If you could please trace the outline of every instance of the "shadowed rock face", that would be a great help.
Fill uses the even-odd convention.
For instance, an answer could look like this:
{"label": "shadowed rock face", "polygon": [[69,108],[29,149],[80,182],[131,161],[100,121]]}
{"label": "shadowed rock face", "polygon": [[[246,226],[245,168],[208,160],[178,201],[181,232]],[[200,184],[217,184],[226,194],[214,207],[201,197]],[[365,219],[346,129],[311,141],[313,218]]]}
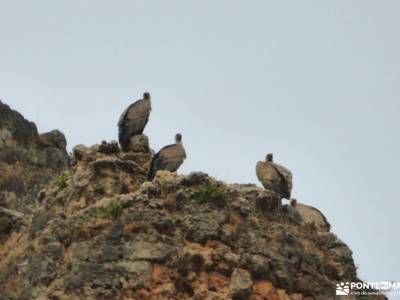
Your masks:
{"label": "shadowed rock face", "polygon": [[64,135],[60,131],[56,130],[39,135],[35,124],[26,120],[23,116],[6,105],[0,102],[0,225],[0,240],[4,239],[4,235],[9,233],[14,227],[18,229],[20,218],[14,217],[22,213],[32,214],[36,204],[36,195],[52,178],[68,168],[69,159],[66,149],[66,140]]}
{"label": "shadowed rock face", "polygon": [[[160,171],[152,182],[145,181],[152,155],[145,146],[138,151],[120,152],[114,142],[89,147],[81,145],[74,148],[72,163],[68,171],[54,180],[39,193],[37,206],[29,217],[9,210],[0,210],[0,221],[2,215],[21,225],[11,229],[0,247],[0,299],[206,299],[305,299],[335,299],[336,282],[358,280],[351,250],[331,232],[320,232],[309,226],[291,206],[282,206],[279,197],[267,194],[255,185],[226,184],[199,172],[182,177],[167,171]],[[261,201],[273,201],[266,204]]]}
{"label": "shadowed rock face", "polygon": [[36,143],[38,134],[37,129],[35,124],[24,119],[22,115],[17,112],[12,110],[5,104],[0,101],[0,134],[1,148],[4,148],[4,146],[9,146],[18,145],[28,147],[32,146]]}

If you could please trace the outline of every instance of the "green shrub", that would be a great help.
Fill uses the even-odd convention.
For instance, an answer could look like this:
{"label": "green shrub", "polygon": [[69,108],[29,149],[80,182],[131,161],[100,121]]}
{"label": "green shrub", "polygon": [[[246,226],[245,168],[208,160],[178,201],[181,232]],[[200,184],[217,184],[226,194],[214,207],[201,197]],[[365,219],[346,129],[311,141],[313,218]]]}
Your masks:
{"label": "green shrub", "polygon": [[213,183],[210,183],[195,192],[194,197],[195,201],[200,204],[205,204],[203,203],[210,202],[215,203],[220,206],[224,206],[227,204],[228,196],[226,192],[217,184]]}
{"label": "green shrub", "polygon": [[64,172],[63,174],[53,179],[52,184],[52,185],[56,187],[60,190],[62,190],[67,187],[67,181],[72,178],[72,173],[70,172]]}
{"label": "green shrub", "polygon": [[99,217],[109,219],[117,219],[122,215],[123,211],[123,209],[121,205],[118,201],[114,200],[106,207],[99,208],[97,212]]}

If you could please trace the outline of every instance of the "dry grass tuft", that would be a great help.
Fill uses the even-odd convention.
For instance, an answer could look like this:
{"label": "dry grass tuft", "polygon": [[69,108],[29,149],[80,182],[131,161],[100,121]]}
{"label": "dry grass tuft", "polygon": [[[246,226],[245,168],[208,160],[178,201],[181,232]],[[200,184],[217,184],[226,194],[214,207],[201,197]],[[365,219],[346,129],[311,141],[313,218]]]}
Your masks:
{"label": "dry grass tuft", "polygon": [[20,194],[24,192],[25,190],[23,169],[19,164],[9,165],[8,164],[0,170],[0,190],[5,190],[15,192],[16,194]]}
{"label": "dry grass tuft", "polygon": [[124,231],[125,235],[129,236],[134,234],[141,233],[145,233],[149,232],[152,228],[152,226],[150,222],[146,221],[139,221],[137,222],[128,224],[124,226]]}

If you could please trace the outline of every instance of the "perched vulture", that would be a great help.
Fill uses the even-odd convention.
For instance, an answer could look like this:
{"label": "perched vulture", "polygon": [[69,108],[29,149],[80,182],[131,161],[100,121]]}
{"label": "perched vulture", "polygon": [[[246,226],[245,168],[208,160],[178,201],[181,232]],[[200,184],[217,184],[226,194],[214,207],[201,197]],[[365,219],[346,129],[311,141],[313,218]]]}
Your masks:
{"label": "perched vulture", "polygon": [[274,191],[280,194],[284,198],[290,199],[291,192],[292,188],[292,173],[286,168],[280,165],[273,163],[273,154],[267,154],[265,162],[259,161],[256,165],[256,174],[260,182],[261,182],[265,189]]}
{"label": "perched vulture", "polygon": [[158,170],[167,170],[171,172],[176,172],[186,158],[186,153],[184,148],[182,144],[182,135],[178,133],[175,137],[175,144],[173,144],[163,147],[158,153],[154,155],[150,165],[150,169],[148,175],[148,180],[152,180],[155,176]]}
{"label": "perched vulture", "polygon": [[310,206],[299,203],[298,203],[296,199],[292,199],[290,203],[292,207],[296,209],[296,210],[302,217],[306,223],[314,224],[317,228],[318,230],[323,231],[329,231],[331,226],[324,215],[323,216],[322,212],[315,208]]}
{"label": "perched vulture", "polygon": [[142,134],[145,127],[149,119],[151,108],[151,98],[150,93],[146,92],[143,95],[143,99],[138,100],[132,104],[124,111],[120,117],[118,124],[119,130],[119,142],[123,150],[126,150],[129,146],[131,137]]}

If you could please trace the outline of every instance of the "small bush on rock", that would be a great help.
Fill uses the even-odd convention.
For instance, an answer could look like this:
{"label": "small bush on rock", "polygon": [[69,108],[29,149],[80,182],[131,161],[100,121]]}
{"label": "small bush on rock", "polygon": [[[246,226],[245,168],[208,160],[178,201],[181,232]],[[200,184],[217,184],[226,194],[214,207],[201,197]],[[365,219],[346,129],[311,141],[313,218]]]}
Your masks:
{"label": "small bush on rock", "polygon": [[99,217],[109,219],[117,219],[122,215],[123,211],[123,209],[120,203],[119,202],[114,200],[114,201],[111,202],[107,207],[99,208],[97,212]]}
{"label": "small bush on rock", "polygon": [[72,178],[72,174],[70,172],[66,172],[61,175],[57,177],[53,180],[52,185],[56,187],[60,190],[62,190],[67,187],[67,181]]}
{"label": "small bush on rock", "polygon": [[203,204],[207,202],[212,202],[217,204],[220,206],[224,206],[227,204],[228,196],[226,192],[217,184],[213,183],[210,183],[203,187],[199,190],[195,192],[194,197],[195,201],[200,204]]}

